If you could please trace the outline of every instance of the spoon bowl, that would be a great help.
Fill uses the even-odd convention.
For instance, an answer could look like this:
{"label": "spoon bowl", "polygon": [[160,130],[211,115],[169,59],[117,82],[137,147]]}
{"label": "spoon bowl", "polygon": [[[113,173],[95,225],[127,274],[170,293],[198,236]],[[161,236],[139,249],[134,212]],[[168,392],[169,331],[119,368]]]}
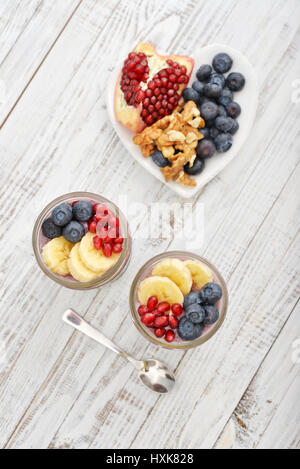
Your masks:
{"label": "spoon bowl", "polygon": [[144,361],[144,368],[139,372],[139,377],[144,385],[153,391],[159,393],[164,394],[172,391],[175,384],[175,377],[172,371],[163,363],[153,359],[148,359]]}

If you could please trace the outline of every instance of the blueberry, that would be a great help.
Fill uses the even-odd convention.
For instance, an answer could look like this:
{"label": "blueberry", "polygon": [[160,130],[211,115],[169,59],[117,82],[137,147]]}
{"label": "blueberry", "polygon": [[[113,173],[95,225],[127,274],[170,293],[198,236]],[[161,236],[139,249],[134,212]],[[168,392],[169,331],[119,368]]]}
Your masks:
{"label": "blueberry", "polygon": [[243,89],[246,81],[244,76],[240,73],[232,73],[230,74],[229,74],[226,80],[226,83],[229,89],[233,91],[239,91]]}
{"label": "blueberry", "polygon": [[204,325],[211,325],[217,322],[219,318],[219,312],[218,308],[214,305],[206,305],[204,306],[205,314]]}
{"label": "blueberry", "polygon": [[204,103],[211,102],[211,100],[205,96],[200,96],[200,102],[199,100],[198,107],[200,111],[201,107]]}
{"label": "blueberry", "polygon": [[182,317],[180,320],[178,329],[178,333],[179,335],[183,340],[190,341],[194,340],[201,336],[204,327],[203,326],[199,324],[195,324],[186,317]]}
{"label": "blueberry", "polygon": [[205,318],[205,311],[204,307],[196,303],[197,304],[190,305],[186,310],[186,316],[189,320],[195,324],[202,324]]}
{"label": "blueberry", "polygon": [[235,135],[236,133],[239,129],[239,125],[237,120],[233,119],[232,118],[233,123],[233,127],[229,130],[229,132],[231,135]]}
{"label": "blueberry", "polygon": [[182,96],[186,102],[189,101],[194,101],[195,103],[199,103],[200,101],[200,95],[195,89],[191,88],[187,88],[183,90]]}
{"label": "blueberry", "polygon": [[66,240],[67,240],[72,243],[76,243],[80,241],[82,241],[81,240],[85,234],[85,229],[83,225],[77,221],[72,221],[66,225],[63,229],[62,233]]}
{"label": "blueberry", "polygon": [[153,161],[158,167],[163,168],[167,166],[170,166],[171,164],[167,158],[165,158],[161,151],[157,150],[153,152],[151,156]]}
{"label": "blueberry", "polygon": [[206,64],[203,64],[198,70],[196,74],[198,80],[200,81],[204,81],[210,76],[212,72],[212,68],[210,65]]}
{"label": "blueberry", "polygon": [[227,117],[227,113],[225,107],[223,105],[219,105],[218,108],[218,115],[223,117]]}
{"label": "blueberry", "polygon": [[62,231],[61,227],[56,225],[51,218],[49,218],[44,221],[42,225],[42,232],[44,236],[50,239],[52,239],[61,236],[61,231]]}
{"label": "blueberry", "polygon": [[222,93],[218,101],[220,104],[226,107],[233,99],[233,93],[228,89],[223,89]]}
{"label": "blueberry", "polygon": [[213,140],[218,136],[220,132],[217,128],[213,127],[210,130],[210,138]]}
{"label": "blueberry", "polygon": [[218,99],[221,96],[222,92],[222,88],[220,84],[214,83],[209,83],[204,86],[204,90],[203,91],[206,97],[214,99]]}
{"label": "blueberry", "polygon": [[219,284],[212,282],[210,282],[203,287],[200,293],[200,297],[203,303],[211,305],[213,305],[219,301],[222,297],[222,290]]}
{"label": "blueberry", "polygon": [[199,291],[191,291],[190,293],[185,296],[183,306],[184,310],[186,310],[189,306],[194,304],[196,303],[201,304],[200,293]]}
{"label": "blueberry", "polygon": [[52,214],[52,220],[56,226],[64,226],[68,223],[69,223],[72,218],[72,207],[71,205],[66,203],[62,203],[54,208]]}
{"label": "blueberry", "polygon": [[200,96],[204,94],[203,93],[204,85],[198,81],[196,81],[192,84],[192,88],[199,93]]}
{"label": "blueberry", "polygon": [[221,133],[216,137],[215,141],[215,145],[218,152],[222,152],[222,153],[226,152],[231,148],[232,144],[232,136],[228,133]]}
{"label": "blueberry", "polygon": [[215,119],[210,119],[212,120],[206,120],[205,123],[206,127],[210,129],[211,131],[211,127],[212,129],[215,125]]}
{"label": "blueberry", "polygon": [[214,119],[217,117],[218,113],[218,108],[217,104],[211,101],[208,101],[201,105],[201,115],[205,121]]}
{"label": "blueberry", "polygon": [[85,201],[78,201],[73,207],[73,214],[75,219],[81,222],[83,222],[87,221],[91,219],[93,215],[93,207],[92,203]]}
{"label": "blueberry", "polygon": [[209,79],[209,83],[216,84],[218,84],[222,89],[224,88],[226,83],[226,79],[224,76],[224,75],[218,73],[214,73],[210,75]]}
{"label": "blueberry", "polygon": [[224,73],[228,72],[231,68],[233,64],[233,61],[229,55],[225,53],[219,53],[214,57],[213,62],[213,68],[217,71],[215,72]]}
{"label": "blueberry", "polygon": [[241,109],[240,105],[236,102],[232,101],[234,102],[230,102],[226,107],[227,115],[234,119],[236,119],[241,113]]}
{"label": "blueberry", "polygon": [[201,134],[202,134],[204,138],[209,138],[210,134],[210,129],[206,127],[204,127],[199,129],[198,129]]}
{"label": "blueberry", "polygon": [[214,154],[216,150],[216,148],[215,143],[208,139],[202,139],[198,144],[196,149],[197,155],[201,158],[205,159],[207,158],[211,158]]}
{"label": "blueberry", "polygon": [[231,129],[233,125],[233,121],[232,119],[227,117],[222,117],[220,116],[216,118],[215,124],[216,128],[222,132],[227,132]]}
{"label": "blueberry", "polygon": [[194,176],[198,175],[199,174],[204,170],[205,164],[204,160],[198,157],[196,157],[192,167],[189,166],[189,163],[187,163],[184,167],[184,172],[189,175]]}

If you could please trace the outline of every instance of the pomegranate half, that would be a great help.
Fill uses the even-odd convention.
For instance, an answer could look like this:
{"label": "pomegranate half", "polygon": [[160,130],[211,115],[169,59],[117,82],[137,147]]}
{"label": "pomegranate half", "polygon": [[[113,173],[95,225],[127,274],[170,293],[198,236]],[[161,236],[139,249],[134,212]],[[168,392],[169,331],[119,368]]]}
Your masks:
{"label": "pomegranate half", "polygon": [[171,114],[176,107],[183,91],[187,85],[193,69],[194,63],[194,59],[184,56],[174,55],[162,56],[158,54],[154,46],[150,43],[139,43],[135,49],[130,53],[125,61],[117,82],[115,92],[115,113],[118,121],[136,133],[140,132],[147,126],[151,125],[158,120],[167,115]]}

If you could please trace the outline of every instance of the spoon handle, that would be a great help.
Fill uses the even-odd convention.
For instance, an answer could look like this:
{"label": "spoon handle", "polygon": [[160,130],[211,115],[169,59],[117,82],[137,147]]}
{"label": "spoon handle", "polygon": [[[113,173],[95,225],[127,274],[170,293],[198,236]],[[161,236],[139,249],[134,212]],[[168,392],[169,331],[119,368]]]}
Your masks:
{"label": "spoon handle", "polygon": [[63,314],[62,318],[64,322],[83,333],[89,337],[113,351],[117,354],[128,360],[131,363],[139,370],[143,367],[143,362],[136,360],[119,347],[109,339],[105,336],[98,330],[93,327],[89,324],[83,319],[77,313],[70,309],[67,309]]}

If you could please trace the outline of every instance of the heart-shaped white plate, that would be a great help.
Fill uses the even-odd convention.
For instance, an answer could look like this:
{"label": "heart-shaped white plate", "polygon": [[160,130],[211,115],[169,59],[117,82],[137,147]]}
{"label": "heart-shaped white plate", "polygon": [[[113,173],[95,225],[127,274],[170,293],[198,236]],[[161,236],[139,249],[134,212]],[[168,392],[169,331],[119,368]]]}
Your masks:
{"label": "heart-shaped white plate", "polygon": [[248,137],[254,122],[258,103],[258,86],[255,72],[252,66],[244,55],[240,52],[228,46],[219,44],[213,44],[200,49],[193,56],[195,63],[194,69],[189,83],[189,87],[196,78],[196,72],[201,65],[206,63],[211,64],[214,56],[220,52],[226,52],[233,58],[233,66],[230,72],[234,71],[242,73],[246,78],[246,85],[242,91],[234,93],[234,99],[242,106],[242,112],[238,120],[240,127],[234,138],[232,148],[226,153],[217,153],[210,159],[206,160],[206,165],[204,171],[194,179],[198,182],[196,187],[186,187],[178,183],[172,181],[167,183],[164,178],[160,170],[153,162],[151,158],[144,158],[141,153],[139,147],[133,143],[134,133],[117,121],[114,110],[114,95],[115,87],[122,65],[121,64],[112,72],[107,89],[107,108],[110,119],[114,128],[124,145],[134,158],[150,173],[164,183],[182,197],[189,198],[193,196],[229,164],[238,153]]}

